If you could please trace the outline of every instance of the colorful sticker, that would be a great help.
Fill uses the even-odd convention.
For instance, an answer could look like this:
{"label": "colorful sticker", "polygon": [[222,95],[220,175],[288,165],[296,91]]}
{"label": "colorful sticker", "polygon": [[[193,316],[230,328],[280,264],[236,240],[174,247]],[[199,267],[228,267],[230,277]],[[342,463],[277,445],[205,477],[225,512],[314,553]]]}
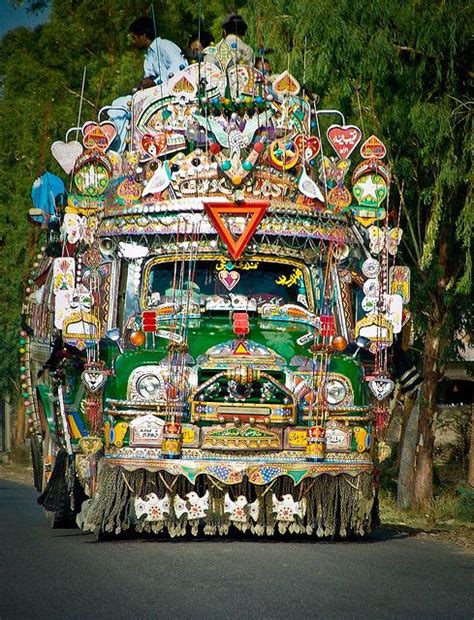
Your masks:
{"label": "colorful sticker", "polygon": [[70,291],[74,288],[75,282],[75,259],[71,257],[63,257],[54,259],[53,266],[53,293],[57,293],[59,291]]}
{"label": "colorful sticker", "polygon": [[389,290],[392,295],[401,295],[404,304],[408,304],[410,300],[410,271],[409,267],[399,265],[390,267],[389,274]]}

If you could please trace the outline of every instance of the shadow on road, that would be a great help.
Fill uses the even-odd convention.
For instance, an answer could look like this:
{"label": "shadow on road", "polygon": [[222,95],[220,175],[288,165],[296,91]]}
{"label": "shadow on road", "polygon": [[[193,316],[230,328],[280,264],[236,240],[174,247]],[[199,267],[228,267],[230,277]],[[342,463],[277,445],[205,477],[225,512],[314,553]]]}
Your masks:
{"label": "shadow on road", "polygon": [[[128,530],[117,535],[108,533],[102,534],[94,540],[90,540],[88,544],[120,543],[132,542],[173,544],[191,541],[200,543],[204,545],[209,543],[230,544],[237,542],[243,542],[274,545],[291,543],[292,544],[320,545],[369,544],[382,543],[387,541],[415,536],[422,531],[414,528],[385,524],[366,536],[351,535],[346,538],[337,537],[317,538],[305,535],[285,534],[276,533],[272,536],[260,536],[247,532],[243,533],[237,530],[232,530],[225,536],[211,536],[200,533],[196,537],[189,533],[184,536],[171,538],[167,533],[158,534],[143,532],[139,533],[133,530]],[[78,531],[76,535],[68,532],[67,536],[75,535],[82,536],[82,532]]]}

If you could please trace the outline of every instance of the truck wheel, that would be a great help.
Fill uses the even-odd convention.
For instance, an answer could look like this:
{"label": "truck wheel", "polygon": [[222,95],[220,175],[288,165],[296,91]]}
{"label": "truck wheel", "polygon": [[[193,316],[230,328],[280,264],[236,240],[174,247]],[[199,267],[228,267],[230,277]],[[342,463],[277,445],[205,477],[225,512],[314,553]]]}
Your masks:
{"label": "truck wheel", "polygon": [[71,509],[69,487],[67,478],[70,470],[69,458],[65,450],[60,450],[55,456],[52,442],[49,437],[43,445],[44,450],[45,464],[51,464],[54,460],[54,465],[48,479],[45,475],[43,482],[43,491],[38,498],[38,502],[47,512],[49,516],[49,520],[52,528],[67,528],[75,526],[75,512]]}
{"label": "truck wheel", "polygon": [[76,527],[75,520],[75,516],[74,512],[70,509],[70,501],[68,495],[66,494],[63,504],[60,509],[53,512],[47,512],[49,522],[52,529],[68,529]]}
{"label": "truck wheel", "polygon": [[38,434],[33,434],[30,439],[31,456],[32,460],[33,474],[33,480],[34,486],[38,492],[42,492],[43,482],[43,454],[42,439]]}

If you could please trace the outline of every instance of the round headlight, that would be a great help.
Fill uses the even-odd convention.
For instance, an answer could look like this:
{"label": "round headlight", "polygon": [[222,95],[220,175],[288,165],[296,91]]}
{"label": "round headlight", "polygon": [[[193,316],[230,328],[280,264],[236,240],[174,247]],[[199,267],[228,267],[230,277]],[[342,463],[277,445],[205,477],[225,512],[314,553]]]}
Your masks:
{"label": "round headlight", "polygon": [[161,385],[159,380],[156,375],[148,374],[141,377],[137,383],[136,389],[138,393],[143,399],[148,400],[158,400],[161,390]]}
{"label": "round headlight", "polygon": [[338,404],[343,401],[346,395],[346,387],[341,381],[337,380],[330,380],[327,385],[327,400],[329,404],[334,405]]}

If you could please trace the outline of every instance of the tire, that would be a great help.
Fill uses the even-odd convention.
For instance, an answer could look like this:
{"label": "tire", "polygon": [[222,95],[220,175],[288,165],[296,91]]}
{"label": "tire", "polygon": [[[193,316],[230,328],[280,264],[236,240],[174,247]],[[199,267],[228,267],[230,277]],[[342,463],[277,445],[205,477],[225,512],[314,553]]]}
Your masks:
{"label": "tire", "polygon": [[59,506],[58,510],[50,513],[50,523],[52,529],[73,529],[77,528],[76,517],[80,510],[82,504],[87,498],[83,490],[76,477],[74,477],[72,494],[69,494],[67,482],[63,486],[63,491],[61,494],[58,502]]}
{"label": "tire", "polygon": [[38,503],[43,506],[48,515],[48,519],[53,529],[62,528],[69,528],[75,526],[75,512],[71,507],[70,483],[68,479],[70,468],[69,458],[64,450],[60,450],[56,455],[54,447],[49,437],[43,445],[43,454],[45,461],[54,460],[54,466],[48,480],[46,480],[47,476],[43,476],[43,483],[42,492],[38,498]]}
{"label": "tire", "polygon": [[32,462],[33,472],[33,485],[39,493],[43,490],[43,478],[44,474],[43,469],[43,443],[41,438],[38,434],[33,434],[30,439],[30,445]]}

